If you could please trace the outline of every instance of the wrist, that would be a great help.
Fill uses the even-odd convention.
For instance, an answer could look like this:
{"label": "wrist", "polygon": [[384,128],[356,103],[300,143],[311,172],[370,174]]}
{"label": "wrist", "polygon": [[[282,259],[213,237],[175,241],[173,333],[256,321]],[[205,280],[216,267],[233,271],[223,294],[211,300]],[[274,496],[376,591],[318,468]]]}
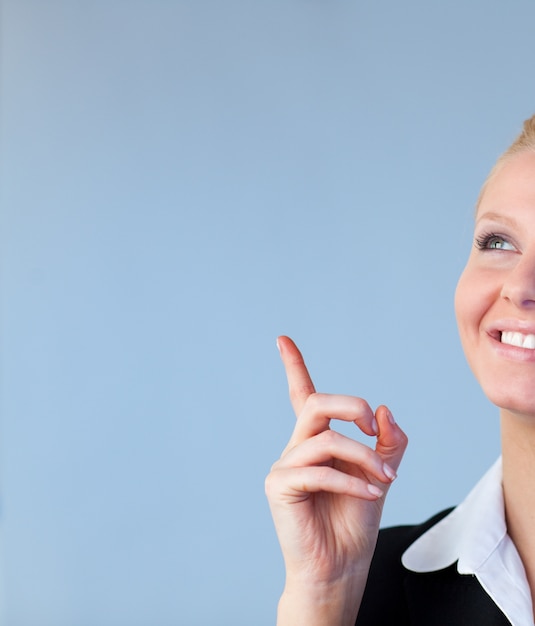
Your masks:
{"label": "wrist", "polygon": [[346,576],[336,581],[327,582],[320,582],[287,580],[278,608],[278,626],[297,626],[301,624],[309,626],[326,626],[354,626],[367,579],[367,569],[366,572],[361,572]]}

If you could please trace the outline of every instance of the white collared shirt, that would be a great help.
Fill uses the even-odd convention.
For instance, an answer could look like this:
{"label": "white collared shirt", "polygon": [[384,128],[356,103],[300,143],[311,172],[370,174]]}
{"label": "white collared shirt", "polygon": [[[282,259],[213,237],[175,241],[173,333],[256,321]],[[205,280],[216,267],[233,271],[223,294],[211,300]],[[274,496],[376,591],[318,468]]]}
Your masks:
{"label": "white collared shirt", "polygon": [[507,533],[502,486],[502,464],[500,458],[483,477],[460,505],[415,541],[402,555],[402,564],[408,569],[420,573],[434,571],[445,568],[457,562],[458,573],[475,575],[481,585],[514,626],[533,626],[533,610],[530,590],[523,565],[515,546]]}

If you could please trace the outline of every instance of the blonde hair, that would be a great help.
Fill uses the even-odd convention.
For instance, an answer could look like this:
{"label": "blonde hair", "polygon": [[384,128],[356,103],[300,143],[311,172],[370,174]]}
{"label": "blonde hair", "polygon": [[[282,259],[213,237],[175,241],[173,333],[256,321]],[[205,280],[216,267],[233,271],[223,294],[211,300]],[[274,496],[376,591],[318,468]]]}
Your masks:
{"label": "blonde hair", "polygon": [[522,131],[498,159],[483,184],[476,203],[476,212],[489,182],[493,178],[510,158],[522,152],[535,152],[535,114],[524,122]]}

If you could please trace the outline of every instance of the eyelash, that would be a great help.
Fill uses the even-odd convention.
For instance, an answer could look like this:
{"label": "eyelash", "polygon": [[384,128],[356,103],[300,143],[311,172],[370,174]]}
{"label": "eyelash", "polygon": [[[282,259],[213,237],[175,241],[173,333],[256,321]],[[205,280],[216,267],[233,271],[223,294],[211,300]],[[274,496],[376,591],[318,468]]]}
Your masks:
{"label": "eyelash", "polygon": [[489,232],[475,238],[475,243],[476,247],[480,250],[490,250],[495,249],[490,247],[490,243],[495,240],[506,242],[508,241],[506,237],[497,233]]}

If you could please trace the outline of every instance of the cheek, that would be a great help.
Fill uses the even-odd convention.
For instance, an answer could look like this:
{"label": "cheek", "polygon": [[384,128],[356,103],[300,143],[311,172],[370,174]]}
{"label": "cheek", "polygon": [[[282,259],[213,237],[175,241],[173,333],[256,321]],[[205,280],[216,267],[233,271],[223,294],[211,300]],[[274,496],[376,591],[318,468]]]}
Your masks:
{"label": "cheek", "polygon": [[500,287],[495,274],[475,266],[469,261],[459,280],[455,294],[455,312],[459,331],[463,345],[466,349],[466,341],[476,338],[479,334],[482,321],[499,298]]}
{"label": "cheek", "polygon": [[462,330],[465,325],[467,315],[470,309],[470,300],[469,277],[467,269],[465,269],[460,277],[456,288],[454,301],[455,313],[458,327],[462,337]]}
{"label": "cheek", "polygon": [[466,350],[468,340],[478,333],[480,323],[485,311],[486,298],[481,289],[481,280],[475,274],[472,268],[468,265],[461,275],[456,288],[454,301],[457,324],[462,344]]}
{"label": "cheek", "polygon": [[478,295],[472,277],[472,273],[468,266],[462,273],[457,285],[454,302],[458,331],[461,343],[466,360],[474,373],[477,371],[477,353],[479,330],[479,323],[481,316],[479,309],[480,305]]}

